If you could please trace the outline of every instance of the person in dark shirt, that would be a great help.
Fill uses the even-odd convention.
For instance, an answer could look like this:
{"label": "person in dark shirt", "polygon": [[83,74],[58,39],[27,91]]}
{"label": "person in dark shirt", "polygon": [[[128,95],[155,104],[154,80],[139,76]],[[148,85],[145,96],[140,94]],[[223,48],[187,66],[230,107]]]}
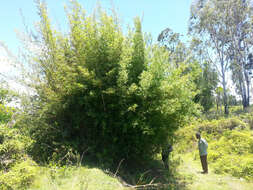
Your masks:
{"label": "person in dark shirt", "polygon": [[172,145],[169,145],[162,148],[162,154],[161,152],[162,156],[162,159],[165,169],[169,169],[168,161],[169,155],[173,150],[173,149]]}

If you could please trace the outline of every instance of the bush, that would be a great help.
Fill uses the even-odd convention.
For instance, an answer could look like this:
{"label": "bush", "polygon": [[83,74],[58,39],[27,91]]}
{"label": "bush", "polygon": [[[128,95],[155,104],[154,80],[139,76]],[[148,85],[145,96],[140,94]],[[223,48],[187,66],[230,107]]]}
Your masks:
{"label": "bush", "polygon": [[13,113],[13,109],[9,107],[7,107],[0,103],[0,124],[2,124],[6,123],[10,120]]}
{"label": "bush", "polygon": [[72,7],[68,13],[70,28],[69,35],[64,35],[54,31],[51,27],[45,4],[38,4],[41,19],[40,28],[42,50],[39,55],[35,55],[29,64],[37,69],[33,76],[39,77],[31,79],[34,83],[30,84],[37,94],[26,113],[27,114],[23,122],[30,121],[26,127],[23,123],[18,124],[27,128],[35,142],[33,149],[34,158],[44,161],[56,154],[60,160],[64,158],[64,154],[71,150],[78,151],[80,155],[87,150],[86,156],[98,161],[117,164],[122,158],[136,162],[149,159],[159,151],[161,146],[166,143],[167,139],[173,136],[174,131],[183,124],[189,115],[196,110],[196,106],[192,100],[195,94],[194,77],[190,74],[185,73],[185,64],[168,63],[169,55],[166,49],[146,43],[142,33],[140,19],[135,19],[135,29],[124,36],[116,16],[110,16],[101,10],[91,16],[85,15],[84,11],[76,1],[72,1]]}
{"label": "bush", "polygon": [[35,162],[32,161],[27,154],[28,149],[32,143],[31,139],[21,134],[20,130],[15,128],[10,128],[4,125],[0,125],[0,190],[10,190],[25,189],[31,184],[33,180],[36,175],[37,169]]}
{"label": "bush", "polygon": [[9,128],[1,124],[0,129],[0,170],[4,170],[6,171],[16,163],[23,159],[24,158],[29,147],[32,143],[31,139],[27,137],[22,135],[18,129],[13,128]]}
{"label": "bush", "polygon": [[214,172],[221,174],[226,173],[228,173],[235,177],[239,177],[238,178],[242,177],[248,180],[252,180],[253,178],[253,162],[252,155],[245,155],[241,156],[237,155],[231,155],[225,154],[217,159],[216,161],[211,164],[212,168],[214,168]]}
{"label": "bush", "polygon": [[250,129],[253,130],[253,116],[252,112],[248,113],[245,113],[240,115],[240,119],[242,120],[249,125]]}
{"label": "bush", "polygon": [[217,135],[222,135],[224,131],[229,130],[237,129],[241,130],[246,128],[247,126],[244,122],[239,119],[235,117],[233,117],[231,118],[225,119],[225,118],[217,120],[213,120],[209,122],[204,122],[203,124],[199,124],[198,129],[198,131],[202,132],[202,131],[208,134]]}
{"label": "bush", "polygon": [[28,159],[27,160],[17,163],[7,172],[0,172],[0,189],[3,190],[24,190],[28,188],[33,182],[38,173],[38,168],[35,163],[32,160]]}
{"label": "bush", "polygon": [[219,120],[205,121],[199,120],[201,121],[196,121],[191,125],[190,125],[178,130],[175,135],[178,142],[180,142],[180,146],[177,149],[181,151],[179,152],[183,152],[191,150],[195,145],[193,144],[197,141],[195,136],[196,132],[201,132],[204,137],[209,141],[217,140],[223,136],[227,131],[230,131],[235,129],[240,131],[248,128],[246,123],[243,122],[243,121],[236,117],[232,117],[227,119],[223,118]]}
{"label": "bush", "polygon": [[253,180],[253,139],[252,132],[249,128],[247,124],[237,117],[232,117],[232,118],[201,122],[181,129],[176,133],[178,137],[179,142],[176,149],[181,153],[194,150],[195,159],[198,155],[198,151],[196,149],[196,143],[195,132],[200,131],[202,135],[207,141],[209,145],[208,150],[208,160],[211,167],[217,173],[228,173],[236,177],[243,177],[249,180]]}

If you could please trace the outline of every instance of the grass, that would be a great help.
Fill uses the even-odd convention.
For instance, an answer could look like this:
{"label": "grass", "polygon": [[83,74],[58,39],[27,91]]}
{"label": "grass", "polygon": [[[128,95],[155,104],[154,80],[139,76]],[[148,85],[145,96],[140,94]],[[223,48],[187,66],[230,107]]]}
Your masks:
{"label": "grass", "polygon": [[[209,174],[205,175],[201,174],[201,164],[197,157],[195,161],[193,153],[179,154],[173,151],[172,157],[171,174],[163,169],[159,157],[150,166],[153,173],[156,177],[166,178],[164,182],[169,183],[171,187],[163,189],[178,190],[253,190],[253,183],[249,182],[244,179],[240,179],[227,175],[223,175],[215,174],[212,168],[209,165]],[[97,168],[91,168],[84,166],[69,166],[59,167],[53,166],[55,167],[41,167],[40,173],[33,184],[28,190],[129,190],[130,188],[125,188],[118,179]]]}
{"label": "grass", "polygon": [[125,190],[128,189],[123,186],[117,179],[112,177],[105,173],[101,170],[96,168],[89,168],[81,166],[77,167],[66,166],[62,168],[53,167],[53,168],[41,168],[41,174],[37,177],[35,181],[29,190]]}
{"label": "grass", "polygon": [[[225,173],[217,174],[217,167],[220,171],[222,167],[226,165],[224,161],[229,161],[226,163],[232,163],[230,167],[244,168],[240,165],[244,162],[247,170],[252,171],[248,164],[246,155],[251,158],[252,152],[246,152],[252,149],[252,141],[253,117],[252,113],[244,113],[236,117],[211,121],[210,122],[204,121],[193,126],[186,127],[180,130],[177,136],[181,137],[174,147],[170,164],[170,172],[166,171],[163,166],[161,160],[161,156],[158,154],[156,159],[137,167],[124,167],[128,170],[122,170],[124,163],[121,166],[118,174],[128,183],[134,185],[143,185],[151,183],[158,184],[168,184],[170,186],[162,189],[169,190],[253,190],[253,181],[248,181],[243,178],[237,178]],[[28,190],[126,190],[130,189],[123,186],[122,182],[107,172],[97,168],[89,166],[83,166],[68,166],[58,167],[54,166],[38,167],[38,174]],[[201,165],[198,156],[195,156],[197,151],[194,134],[197,129],[202,129],[205,138],[209,141],[209,162],[211,162],[212,154],[220,152],[225,154],[217,158],[223,158],[226,160],[219,160],[221,164],[217,166],[218,159],[213,159],[213,163],[209,165],[209,174],[205,175],[201,174]],[[236,152],[240,152],[240,156],[233,157]],[[232,110],[235,112],[241,112],[240,108]],[[23,177],[19,175],[16,175],[17,181]],[[19,171],[24,173],[22,168],[27,168],[25,164]],[[224,143],[220,139],[221,135],[224,139]],[[225,151],[233,149],[233,153]],[[231,159],[235,158],[236,162]],[[13,136],[10,132],[9,136]],[[235,163],[239,163],[238,167]],[[10,179],[7,175],[6,179]],[[183,154],[182,152],[189,152]],[[239,157],[242,159],[238,160]]]}

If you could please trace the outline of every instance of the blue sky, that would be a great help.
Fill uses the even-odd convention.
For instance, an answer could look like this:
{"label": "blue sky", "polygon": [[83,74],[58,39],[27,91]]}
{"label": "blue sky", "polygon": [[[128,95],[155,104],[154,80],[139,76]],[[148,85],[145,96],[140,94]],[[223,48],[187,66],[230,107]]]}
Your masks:
{"label": "blue sky", "polygon": [[[169,26],[174,31],[186,35],[187,31],[191,0],[100,0],[102,7],[109,8],[113,4],[124,26],[133,24],[133,18],[139,15],[142,19],[143,27],[143,31],[151,33],[155,41],[160,32]],[[15,30],[24,30],[23,21],[20,12],[21,9],[26,25],[33,28],[33,26],[39,19],[34,1],[35,0],[5,0],[1,2],[0,11],[0,41],[2,41],[8,46],[11,51],[16,52],[20,45]],[[68,4],[69,0],[46,0],[48,7],[50,18],[53,20],[54,24],[61,28],[66,28],[66,19],[63,5]],[[97,0],[78,0],[88,12],[91,12],[96,5]]]}

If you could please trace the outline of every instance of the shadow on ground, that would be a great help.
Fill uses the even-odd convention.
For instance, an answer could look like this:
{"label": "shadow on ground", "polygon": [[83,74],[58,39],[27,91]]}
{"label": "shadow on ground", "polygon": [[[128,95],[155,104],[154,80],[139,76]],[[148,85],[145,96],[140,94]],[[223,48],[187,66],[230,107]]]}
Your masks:
{"label": "shadow on ground", "polygon": [[[141,165],[135,166],[136,165],[128,166],[124,165],[119,173],[120,178],[128,184],[135,186],[139,186],[141,187],[136,189],[148,189],[169,190],[189,190],[186,185],[192,180],[192,176],[184,176],[180,175],[177,171],[179,169],[177,169],[180,163],[180,160],[174,160],[169,162],[169,169],[165,169],[162,162],[161,162],[159,158],[148,162]],[[145,187],[141,188],[142,185],[148,185]],[[151,184],[157,184],[156,186],[152,186]]]}

